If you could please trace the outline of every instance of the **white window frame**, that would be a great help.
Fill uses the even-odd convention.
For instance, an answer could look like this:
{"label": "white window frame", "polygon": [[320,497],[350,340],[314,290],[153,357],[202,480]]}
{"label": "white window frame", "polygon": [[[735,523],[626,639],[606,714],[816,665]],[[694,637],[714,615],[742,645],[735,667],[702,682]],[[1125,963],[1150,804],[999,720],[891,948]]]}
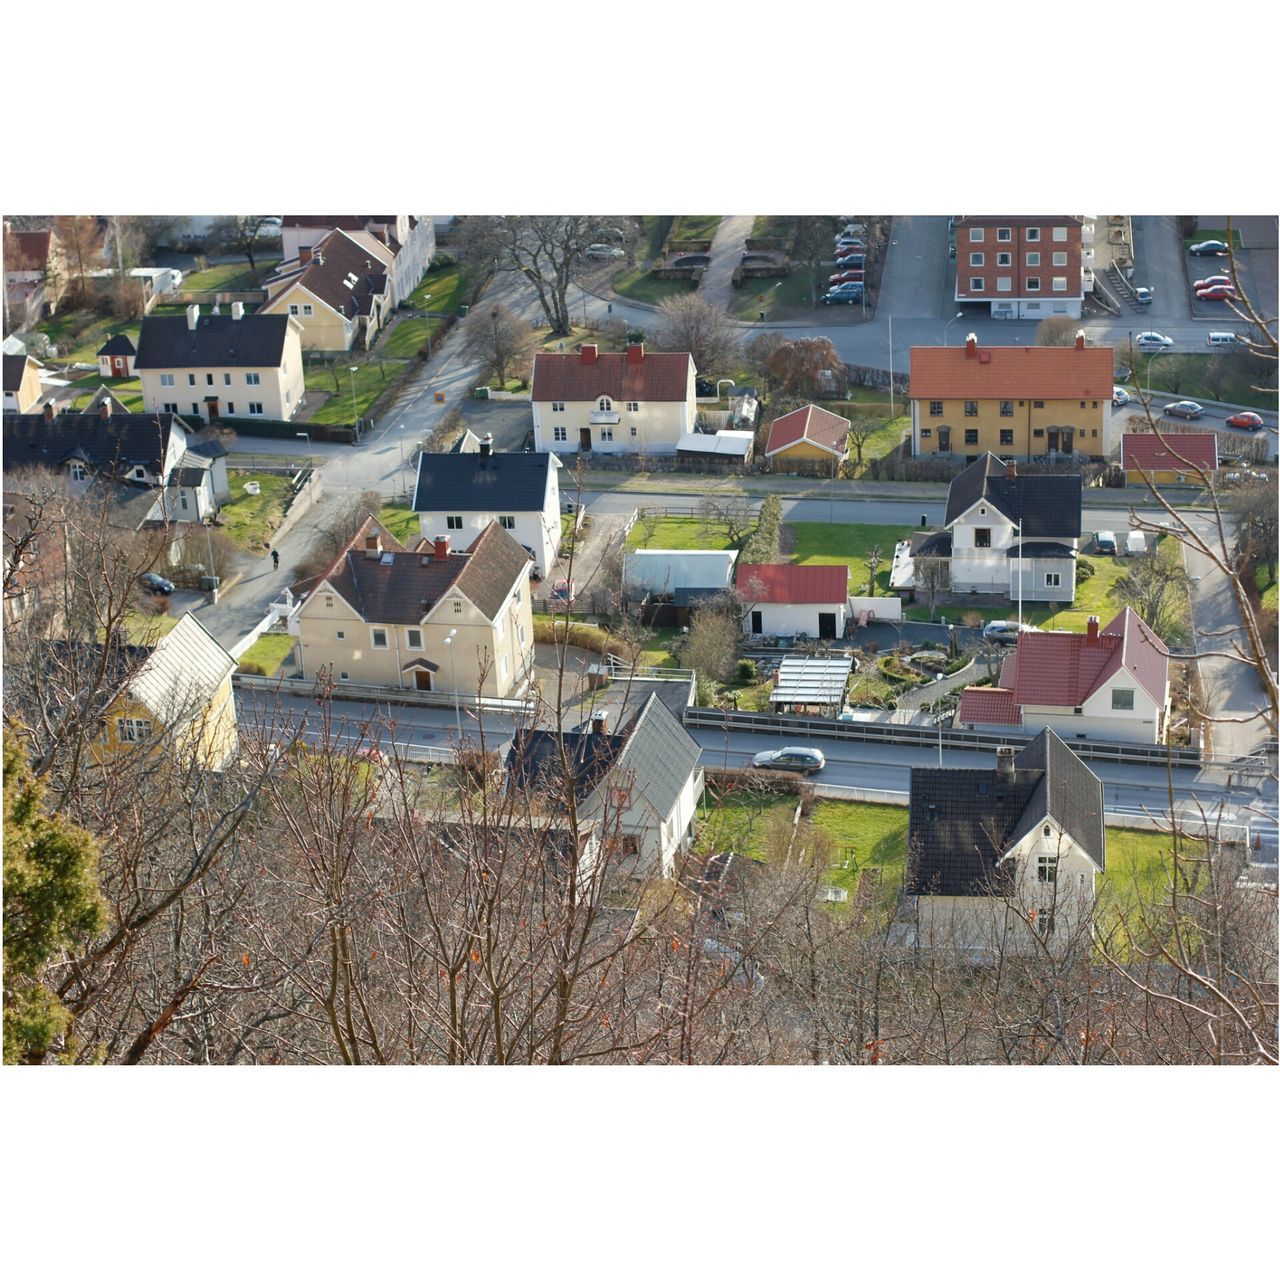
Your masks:
{"label": "white window frame", "polygon": [[171,373],[162,373],[160,376],[160,387],[173,387],[175,384],[175,375]]}
{"label": "white window frame", "polygon": [[1054,242],[1066,242],[1068,239],[1068,228],[1054,226],[1052,236]]}
{"label": "white window frame", "polygon": [[1056,276],[1052,278],[1052,288],[1054,292],[1066,292],[1067,286],[1067,281],[1066,277],[1058,277]]}
{"label": "white window frame", "polygon": [[614,438],[614,433],[612,425],[605,425],[600,427],[600,438],[601,442],[613,442]]}
{"label": "white window frame", "polygon": [[998,243],[1007,243],[1012,241],[1012,228],[1006,227],[1002,228],[997,228],[996,235],[996,239]]}
{"label": "white window frame", "polygon": [[1040,228],[1036,227],[1029,227],[1025,229],[1025,239],[1029,242],[1039,242],[1041,238],[1040,233]]}
{"label": "white window frame", "polygon": [[302,310],[304,317],[310,317],[315,313],[312,304],[305,304],[304,302]]}
{"label": "white window frame", "polygon": [[188,373],[188,385],[193,386],[197,385],[197,381],[195,373]]}
{"label": "white window frame", "polygon": [[494,622],[496,638],[500,642],[505,636],[505,620],[500,610],[498,615]]}
{"label": "white window frame", "polygon": [[1025,265],[1028,267],[1039,267],[1041,255],[1038,251],[1028,251],[1025,256]]}
{"label": "white window frame", "polygon": [[996,256],[996,267],[1012,267],[1012,255],[1011,251],[999,251]]}
{"label": "white window frame", "polygon": [[289,304],[289,312],[290,316],[296,317],[300,315],[300,308],[299,304]]}
{"label": "white window frame", "polygon": [[412,650],[420,650],[424,649],[422,632],[421,628],[406,628],[406,648]]}
{"label": "white window frame", "polygon": [[1040,276],[1029,276],[1025,278],[1025,286],[1027,292],[1040,292]]}
{"label": "white window frame", "polygon": [[1046,571],[1045,576],[1045,587],[1050,587],[1057,588],[1061,586],[1061,576],[1060,572],[1052,572]]}
{"label": "white window frame", "polygon": [[1059,857],[1055,854],[1042,854],[1037,857],[1037,879],[1040,883],[1055,884],[1057,879]]}
{"label": "white window frame", "polygon": [[[1112,691],[1111,711],[1131,711],[1135,710],[1135,695],[1134,690],[1114,688]],[[1117,700],[1123,695],[1127,695],[1128,701],[1128,706],[1120,705]]]}
{"label": "white window frame", "polygon": [[969,256],[969,265],[972,267],[985,267],[985,252],[972,252]]}
{"label": "white window frame", "polygon": [[175,415],[179,413],[179,407],[177,402],[164,402],[162,406],[162,412],[171,413]]}
{"label": "white window frame", "polygon": [[627,412],[639,412],[639,402],[630,401],[626,403]]}
{"label": "white window frame", "polygon": [[971,277],[969,284],[969,292],[981,292],[985,291],[985,277]]}
{"label": "white window frame", "polygon": [[553,401],[551,404],[551,412],[565,412],[565,406],[564,402],[558,401]]}
{"label": "white window frame", "polygon": [[567,429],[563,426],[556,425],[553,429],[553,440],[556,442],[567,442]]}
{"label": "white window frame", "polygon": [[446,529],[449,531],[461,531],[463,528],[463,517],[460,515],[448,515],[446,518]]}
{"label": "white window frame", "polygon": [[997,292],[1012,292],[1012,281],[1011,277],[997,277]]}
{"label": "white window frame", "polygon": [[970,243],[983,243],[985,232],[983,228],[974,227],[969,229],[969,237]]}
{"label": "white window frame", "polygon": [[514,531],[516,526],[516,517],[513,515],[499,515],[498,521],[503,530]]}
{"label": "white window frame", "polygon": [[85,480],[87,475],[86,469],[83,463],[74,460],[70,465],[70,474],[72,481],[81,482]]}
{"label": "white window frame", "polygon": [[508,655],[504,654],[501,659],[501,678],[505,680],[509,677],[510,669],[510,664]]}
{"label": "white window frame", "polygon": [[340,629],[336,631],[336,639],[341,640],[345,640],[345,630]]}
{"label": "white window frame", "polygon": [[258,402],[250,401],[248,404],[248,412],[249,416],[264,416],[264,411],[263,402]]}
{"label": "white window frame", "polygon": [[1057,251],[1052,253],[1052,265],[1056,267],[1063,267],[1067,266],[1068,260],[1068,254],[1063,251]]}
{"label": "white window frame", "polygon": [[603,412],[613,412],[613,403],[610,397],[606,396],[602,396],[598,398],[597,405],[598,411]]}
{"label": "white window frame", "polygon": [[224,377],[224,385],[228,386],[232,385],[232,375],[228,372],[224,372],[223,379]]}
{"label": "white window frame", "polygon": [[137,743],[149,741],[153,738],[153,723],[148,719],[129,717],[119,717],[117,721],[117,738],[118,742]]}
{"label": "white window frame", "polygon": [[453,606],[453,613],[456,615],[460,615],[463,610],[461,601],[456,599],[452,602]]}
{"label": "white window frame", "polygon": [[370,638],[371,648],[376,649],[385,649],[389,648],[389,637],[387,628],[383,627],[372,627],[370,630]]}
{"label": "white window frame", "polygon": [[260,385],[260,373],[256,372],[250,372],[245,374],[246,383],[247,385],[254,386]]}

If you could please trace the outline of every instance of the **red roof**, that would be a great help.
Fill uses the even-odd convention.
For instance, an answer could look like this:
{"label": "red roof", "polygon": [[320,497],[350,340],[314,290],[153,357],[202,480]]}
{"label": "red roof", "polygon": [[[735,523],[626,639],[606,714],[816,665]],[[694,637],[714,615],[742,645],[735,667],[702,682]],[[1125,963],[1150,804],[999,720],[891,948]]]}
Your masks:
{"label": "red roof", "polygon": [[748,564],[739,566],[736,579],[738,591],[755,603],[800,604],[817,604],[848,603],[848,565],[806,565]]}
{"label": "red roof", "polygon": [[804,440],[842,456],[845,450],[847,438],[851,425],[850,420],[811,404],[775,419],[771,426],[765,452],[767,456]]}
{"label": "red roof", "polygon": [[646,353],[641,345],[633,346],[625,353],[597,353],[595,346],[588,345],[578,352],[570,354],[540,353],[535,356],[531,393],[531,401],[588,402],[605,395],[616,401],[661,402],[682,402],[688,399],[693,361],[690,353]]}
{"label": "red roof", "polygon": [[972,687],[963,690],[957,717],[960,723],[1021,725],[1021,713],[1012,689],[984,687]]}
{"label": "red roof", "polygon": [[971,354],[967,345],[956,347],[912,347],[911,354],[909,394],[913,400],[950,399],[1111,399],[1113,384],[1113,352],[1111,347],[988,347],[977,344]]}
{"label": "red roof", "polygon": [[52,233],[48,229],[32,231],[24,230],[10,231],[8,237],[12,254],[5,266],[6,272],[41,270],[45,268],[50,254]]}
{"label": "red roof", "polygon": [[1121,467],[1125,470],[1168,471],[1216,470],[1218,465],[1217,435],[1213,432],[1197,433],[1163,433],[1163,442],[1151,433],[1126,433],[1122,435]]}

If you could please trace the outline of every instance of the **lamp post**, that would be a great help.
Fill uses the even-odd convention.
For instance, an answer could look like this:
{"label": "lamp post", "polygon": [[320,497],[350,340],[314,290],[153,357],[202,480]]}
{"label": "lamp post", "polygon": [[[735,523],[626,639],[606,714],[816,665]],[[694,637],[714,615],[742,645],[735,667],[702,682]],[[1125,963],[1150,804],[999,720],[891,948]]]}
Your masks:
{"label": "lamp post", "polygon": [[1023,615],[1023,552],[1022,521],[1018,520],[1016,527],[1019,541],[1018,546],[1018,622],[1019,634],[1021,634]]}
{"label": "lamp post", "polygon": [[[426,333],[428,355],[427,359],[430,361],[432,352],[431,339],[431,333],[429,323]],[[422,302],[424,311],[427,310],[426,305],[430,300],[432,296],[430,293],[423,296]]]}
{"label": "lamp post", "polygon": [[947,347],[947,337],[950,325],[956,320],[963,318],[963,311],[956,313],[944,326],[944,347]]}
{"label": "lamp post", "polygon": [[453,627],[443,642],[449,651],[450,660],[451,678],[454,688],[455,713],[457,732],[460,739],[462,735],[459,694],[456,678],[456,665],[454,654],[453,642],[457,634],[457,629]]}
{"label": "lamp post", "polygon": [[401,463],[401,470],[405,466],[404,443],[404,434],[405,426],[402,422],[398,428],[399,435],[398,435]]}
{"label": "lamp post", "polygon": [[359,425],[356,410],[356,402],[354,390],[354,374],[358,368],[357,366],[349,366],[349,380],[351,393],[353,420],[353,425],[358,430]]}
{"label": "lamp post", "polygon": [[311,444],[309,432],[297,432],[295,437],[305,439],[309,451]]}

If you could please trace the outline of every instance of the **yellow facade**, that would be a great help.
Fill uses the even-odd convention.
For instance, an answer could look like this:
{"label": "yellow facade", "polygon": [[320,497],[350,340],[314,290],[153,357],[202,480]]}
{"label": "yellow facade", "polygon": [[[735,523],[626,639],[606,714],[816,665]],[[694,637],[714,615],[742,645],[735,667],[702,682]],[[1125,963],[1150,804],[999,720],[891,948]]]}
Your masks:
{"label": "yellow facade", "polygon": [[[1069,452],[1090,456],[1106,456],[1104,433],[1110,402],[1106,400],[1077,400],[982,399],[974,401],[947,399],[936,401],[921,399],[913,401],[917,455],[945,452],[960,456],[980,456],[989,451],[998,455],[1031,458]],[[948,439],[943,430],[949,430],[949,450],[938,448]]]}
{"label": "yellow facade", "polygon": [[165,753],[186,761],[194,753],[200,768],[220,769],[238,748],[238,736],[231,676],[227,675],[207,704],[198,707],[175,709],[172,715],[160,715],[125,691],[116,698],[105,713],[100,734],[91,743],[91,752],[96,763],[109,764],[112,759],[125,752]]}
{"label": "yellow facade", "polygon": [[[332,308],[319,300],[306,288],[295,284],[280,293],[262,308],[262,312],[268,314],[291,314],[301,328],[301,345],[304,350],[329,351],[345,351],[351,348],[359,327],[357,320],[348,321]],[[376,323],[376,318],[370,317],[371,323]]]}
{"label": "yellow facade", "polygon": [[838,456],[830,450],[822,448],[808,440],[801,440],[782,448],[770,455],[775,464],[786,459],[799,459],[838,462],[843,461],[844,453]]}

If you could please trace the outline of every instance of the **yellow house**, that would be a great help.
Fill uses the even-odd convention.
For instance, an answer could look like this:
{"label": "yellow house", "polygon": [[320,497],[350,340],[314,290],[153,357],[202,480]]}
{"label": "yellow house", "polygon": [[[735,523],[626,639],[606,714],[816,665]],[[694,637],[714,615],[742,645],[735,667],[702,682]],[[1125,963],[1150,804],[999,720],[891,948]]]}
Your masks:
{"label": "yellow house", "polygon": [[494,520],[462,553],[452,549],[447,535],[408,550],[371,515],[293,615],[304,675],[314,677],[328,670],[335,682],[374,685],[498,698],[516,696],[528,682],[534,660],[528,553]]}
{"label": "yellow house", "polygon": [[1148,480],[1155,484],[1206,484],[1218,468],[1218,435],[1214,432],[1171,432],[1163,432],[1161,438],[1150,432],[1127,433],[1122,434],[1120,465],[1125,472],[1127,484],[1142,485]]}
{"label": "yellow house", "polygon": [[30,356],[20,353],[11,355],[7,353],[3,357],[3,408],[5,413],[27,413],[36,405],[41,395],[39,371],[42,366]]}
{"label": "yellow house", "polygon": [[942,454],[973,462],[989,451],[1004,459],[1068,461],[1110,457],[1116,443],[1112,438],[1112,348],[1086,346],[1082,332],[1071,347],[981,347],[972,333],[963,347],[912,347],[910,380],[913,452],[918,457]]}
{"label": "yellow house", "polygon": [[238,738],[232,679],[236,661],[192,614],[186,614],[158,643],[129,682],[104,713],[101,733],[92,746],[97,763],[106,764],[121,751],[161,751],[185,759],[194,754],[202,769],[221,770],[237,752]]}
{"label": "yellow house", "polygon": [[786,471],[791,462],[802,462],[804,471],[811,471],[826,464],[834,475],[845,456],[851,421],[811,404],[775,419],[771,425],[765,453],[773,471]]}

